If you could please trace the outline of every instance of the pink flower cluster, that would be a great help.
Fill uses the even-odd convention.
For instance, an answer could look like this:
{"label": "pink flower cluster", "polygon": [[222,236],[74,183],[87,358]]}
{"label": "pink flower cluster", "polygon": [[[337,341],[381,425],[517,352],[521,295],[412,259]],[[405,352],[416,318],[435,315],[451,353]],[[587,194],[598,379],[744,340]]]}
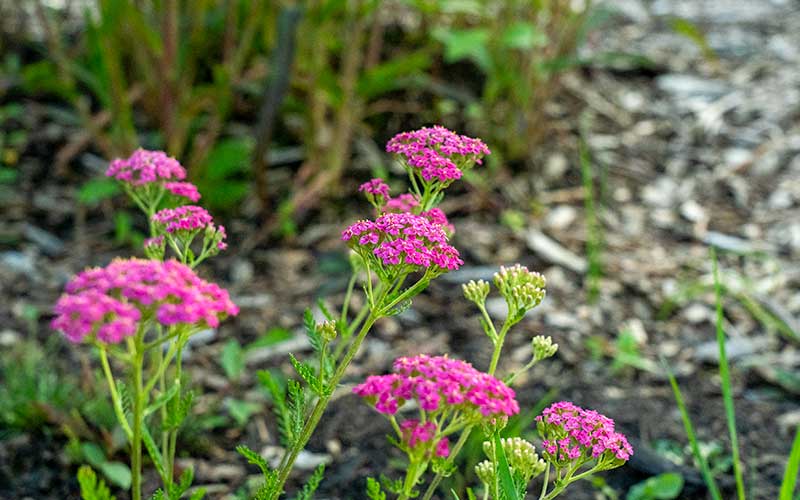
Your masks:
{"label": "pink flower cluster", "polygon": [[460,135],[440,126],[436,126],[398,134],[387,143],[386,151],[405,157],[406,164],[420,170],[420,174],[427,182],[436,179],[442,182],[446,182],[459,179],[462,175],[462,168],[468,167],[470,163],[481,163],[483,156],[491,153],[488,147],[479,139]]}
{"label": "pink flower cluster", "polygon": [[398,212],[396,213],[412,212],[415,208],[419,206],[419,201],[415,195],[408,193],[403,193],[396,197],[387,199],[384,209],[387,212]]}
{"label": "pink flower cluster", "polygon": [[185,179],[186,171],[177,160],[160,151],[151,151],[138,148],[128,159],[114,159],[106,172],[107,177],[112,177],[135,186],[140,186],[161,181],[179,181]]}
{"label": "pink flower cluster", "polygon": [[362,184],[359,188],[359,192],[364,192],[371,195],[378,196],[388,199],[390,190],[389,186],[380,178],[374,178],[367,182]]}
{"label": "pink flower cluster", "polygon": [[201,196],[196,186],[189,182],[168,182],[164,184],[164,188],[171,193],[177,196],[189,199],[192,202],[196,202],[200,200]]}
{"label": "pink flower cluster", "polygon": [[447,408],[474,409],[487,418],[504,415],[510,416],[520,412],[514,391],[499,380],[492,376],[477,370],[469,363],[444,356],[435,356],[419,355],[412,357],[401,357],[394,362],[392,374],[368,377],[364,382],[353,389],[354,393],[371,401],[379,413],[394,415],[407,400],[416,400],[422,410],[431,412]]}
{"label": "pink flower cluster", "polygon": [[190,231],[204,228],[213,225],[213,219],[206,209],[199,206],[191,205],[187,205],[171,209],[163,209],[153,215],[152,220],[157,223],[164,225],[167,232],[172,233],[179,231]]}
{"label": "pink flower cluster", "polygon": [[597,458],[606,453],[626,462],[634,452],[624,435],[615,431],[615,426],[613,420],[593,410],[586,410],[567,401],[555,403],[544,410],[542,415],[536,417],[539,432],[543,439],[544,450],[557,461],[569,461],[578,459],[582,456],[586,457]]}
{"label": "pink flower cluster", "polygon": [[[436,425],[432,422],[421,423],[416,419],[409,419],[402,422],[400,425],[403,441],[412,449],[422,444],[428,443],[436,437]],[[435,455],[439,457],[447,457],[449,454],[449,440],[446,436],[438,440],[435,449]]]}
{"label": "pink flower cluster", "polygon": [[452,270],[458,269],[463,263],[457,250],[447,243],[447,234],[443,228],[422,216],[409,213],[388,213],[378,217],[375,221],[365,220],[356,222],[343,231],[342,240],[348,242],[356,251],[370,253],[379,258],[383,265],[392,266],[404,264],[424,268],[435,266],[441,269]]}
{"label": "pink flower cluster", "polygon": [[101,342],[118,343],[123,339],[136,333],[139,320],[151,315],[164,326],[179,324],[217,326],[222,317],[238,314],[238,308],[230,299],[227,291],[215,284],[204,281],[187,266],[173,260],[165,262],[140,259],[117,259],[104,268],[92,268],[78,274],[66,286],[65,293],[58,301],[54,310],[56,316],[50,325],[55,329],[62,331],[71,342],[79,342],[94,333]]}

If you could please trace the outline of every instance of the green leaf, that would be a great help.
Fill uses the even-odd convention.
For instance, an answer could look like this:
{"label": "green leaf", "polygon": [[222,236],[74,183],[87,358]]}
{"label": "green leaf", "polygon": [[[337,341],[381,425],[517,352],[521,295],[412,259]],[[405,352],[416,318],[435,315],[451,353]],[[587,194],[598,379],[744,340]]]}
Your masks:
{"label": "green leaf", "polygon": [[99,468],[102,463],[108,462],[105,454],[98,444],[90,442],[86,442],[81,444],[81,450],[84,457],[87,462],[94,467]]}
{"label": "green leaf", "polygon": [[180,388],[180,383],[174,383],[166,392],[161,394],[149,405],[145,408],[144,412],[144,416],[146,417],[152,414],[170,401],[175,397],[176,397]]}
{"label": "green leaf", "polygon": [[408,88],[410,82],[414,76],[425,72],[432,62],[431,56],[427,52],[418,51],[412,53],[394,57],[385,62],[368,69],[359,80],[357,87],[358,94],[367,99],[372,99],[397,89]]}
{"label": "green leaf", "polygon": [[492,67],[491,58],[487,47],[490,36],[490,32],[486,29],[482,28],[465,29],[461,30],[456,29],[452,30],[440,28],[433,31],[433,37],[443,43],[444,47],[444,58],[446,62],[451,63],[466,60],[471,60],[476,63],[482,71],[487,72]]}
{"label": "green leaf", "polygon": [[249,189],[248,179],[250,172],[250,163],[253,146],[253,141],[251,137],[226,138],[218,142],[208,155],[199,170],[200,174],[196,182],[204,197],[204,202],[213,208],[229,208],[240,202]]}
{"label": "green leaf", "polygon": [[166,477],[166,472],[163,458],[159,449],[156,445],[147,426],[143,426],[142,437],[142,441],[154,466],[160,477]]}
{"label": "green leaf", "polygon": [[507,27],[502,35],[501,42],[504,46],[514,49],[530,49],[534,47],[541,47],[547,45],[547,36],[542,32],[538,30],[536,26],[530,23],[520,21],[512,24]]}
{"label": "green leaf", "polygon": [[800,425],[798,425],[790,454],[788,459],[780,491],[779,500],[792,500],[792,498],[800,472]]}
{"label": "green leaf", "polygon": [[79,188],[77,195],[78,202],[84,205],[91,206],[95,206],[104,200],[109,199],[121,192],[118,182],[111,178],[100,177],[89,180]]}
{"label": "green leaf", "polygon": [[372,477],[368,477],[367,480],[366,491],[367,495],[370,500],[386,500],[386,494],[382,490],[380,482]]}
{"label": "green leaf", "polygon": [[115,497],[111,494],[109,489],[103,481],[99,480],[95,472],[88,466],[82,466],[78,471],[77,478],[80,486],[81,496],[82,500],[115,500]]}
{"label": "green leaf", "polygon": [[284,328],[278,327],[274,327],[269,330],[263,335],[248,345],[244,349],[245,351],[272,346],[289,340],[294,337],[294,334],[290,331]]}
{"label": "green leaf", "polygon": [[312,500],[315,491],[316,491],[324,476],[325,464],[320,464],[315,470],[296,497],[295,500]]}
{"label": "green leaf", "polygon": [[301,435],[305,420],[306,401],[305,400],[305,392],[301,384],[293,380],[289,380],[287,384],[289,418],[291,433],[293,437],[293,442]]}
{"label": "green leaf", "polygon": [[317,326],[310,308],[306,308],[304,312],[304,328],[307,336],[312,347],[315,352],[321,352],[323,344],[323,340],[317,330]]}
{"label": "green leaf", "polygon": [[301,362],[294,357],[294,355],[290,354],[290,361],[298,375],[301,377],[316,395],[322,396],[324,391],[321,382],[315,374],[313,369],[306,363]]}
{"label": "green leaf", "polygon": [[277,418],[279,426],[281,441],[284,446],[288,446],[293,441],[294,436],[288,409],[286,405],[286,393],[280,386],[274,376],[269,372],[265,370],[259,370],[257,375],[261,383],[267,390],[271,396],[273,404],[273,410]]}
{"label": "green leaf", "polygon": [[99,469],[109,481],[125,490],[129,489],[131,485],[131,470],[127,465],[120,462],[115,461],[113,462],[105,462],[98,467]]}
{"label": "green leaf", "polygon": [[246,366],[243,349],[237,340],[231,339],[223,347],[220,357],[220,363],[228,379],[234,381],[238,381],[243,373]]}
{"label": "green leaf", "polygon": [[498,473],[503,494],[507,500],[519,500],[518,492],[514,482],[500,438],[499,434],[495,434],[494,439],[494,447],[496,456]]}
{"label": "green leaf", "polygon": [[254,413],[260,411],[261,405],[257,403],[236,399],[228,399],[226,402],[229,413],[234,419],[239,427],[243,427]]}
{"label": "green leaf", "polygon": [[684,482],[682,475],[677,473],[664,473],[650,478],[633,486],[629,491],[625,500],[672,500],[678,497],[683,488]]}

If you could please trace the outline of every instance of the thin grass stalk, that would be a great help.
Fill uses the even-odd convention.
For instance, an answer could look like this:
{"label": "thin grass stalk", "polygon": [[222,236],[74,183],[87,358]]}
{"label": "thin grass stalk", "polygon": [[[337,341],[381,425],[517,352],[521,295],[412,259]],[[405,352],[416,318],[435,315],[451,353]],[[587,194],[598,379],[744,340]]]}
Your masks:
{"label": "thin grass stalk", "polygon": [[787,463],[779,495],[779,500],[793,500],[793,496],[800,471],[800,425],[798,425],[793,444]]}
{"label": "thin grass stalk", "polygon": [[735,410],[732,393],[729,366],[725,346],[725,333],[723,327],[722,294],[722,287],[720,281],[716,254],[712,246],[710,250],[713,268],[716,308],[716,335],[719,348],[719,370],[722,386],[722,393],[732,450],[733,466],[738,500],[745,500],[745,494],[735,417]]}
{"label": "thin grass stalk", "polygon": [[664,366],[668,376],[681,416],[685,431],[689,440],[693,455],[700,465],[703,478],[714,500],[722,500],[719,489],[712,475],[706,459],[701,453],[692,422],[687,410],[680,388],[674,375],[668,365],[664,361]]}

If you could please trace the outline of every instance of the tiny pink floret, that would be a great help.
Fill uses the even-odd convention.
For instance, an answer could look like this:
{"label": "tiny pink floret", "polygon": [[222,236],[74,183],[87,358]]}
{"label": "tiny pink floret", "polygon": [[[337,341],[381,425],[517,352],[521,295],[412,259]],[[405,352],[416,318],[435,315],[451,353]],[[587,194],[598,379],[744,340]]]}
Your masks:
{"label": "tiny pink floret", "polygon": [[380,196],[388,199],[390,190],[388,185],[382,179],[378,178],[374,178],[367,182],[362,184],[359,188],[359,192],[364,192],[376,196]]}
{"label": "tiny pink floret", "polygon": [[153,215],[152,220],[157,223],[164,225],[167,232],[172,233],[179,231],[191,231],[205,228],[209,226],[213,226],[213,219],[206,209],[199,206],[191,205],[187,205],[171,209],[163,209]]}

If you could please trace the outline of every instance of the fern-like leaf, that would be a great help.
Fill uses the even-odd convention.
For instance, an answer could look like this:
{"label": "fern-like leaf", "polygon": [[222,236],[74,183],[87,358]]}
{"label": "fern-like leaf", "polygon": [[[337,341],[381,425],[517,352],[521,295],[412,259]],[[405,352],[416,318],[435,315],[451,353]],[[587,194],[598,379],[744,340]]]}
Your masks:
{"label": "fern-like leaf", "polygon": [[281,444],[287,446],[293,441],[294,437],[289,416],[289,411],[286,404],[286,393],[275,378],[269,371],[261,370],[257,372],[260,383],[266,388],[272,398],[273,406],[273,410],[278,421]]}
{"label": "fern-like leaf", "polygon": [[81,496],[82,500],[116,500],[103,480],[98,478],[96,474],[92,468],[88,466],[81,466],[78,472],[77,477],[80,486]]}
{"label": "fern-like leaf", "polygon": [[289,416],[292,435],[294,437],[293,441],[300,437],[305,422],[305,413],[306,407],[305,392],[301,384],[293,380],[289,380],[287,384]]}
{"label": "fern-like leaf", "polygon": [[367,495],[370,500],[386,500],[386,494],[382,490],[380,482],[372,477],[368,477],[366,491]]}
{"label": "fern-like leaf", "polygon": [[323,342],[322,338],[317,329],[316,321],[314,319],[313,314],[310,308],[306,308],[303,316],[305,332],[314,351],[318,353],[322,351]]}
{"label": "fern-like leaf", "polygon": [[324,476],[325,464],[320,464],[315,470],[301,490],[295,498],[295,500],[313,500],[313,496]]}
{"label": "fern-like leaf", "polygon": [[294,355],[290,354],[290,361],[298,375],[300,376],[317,396],[323,396],[323,387],[313,368],[306,363],[301,362],[294,357]]}

